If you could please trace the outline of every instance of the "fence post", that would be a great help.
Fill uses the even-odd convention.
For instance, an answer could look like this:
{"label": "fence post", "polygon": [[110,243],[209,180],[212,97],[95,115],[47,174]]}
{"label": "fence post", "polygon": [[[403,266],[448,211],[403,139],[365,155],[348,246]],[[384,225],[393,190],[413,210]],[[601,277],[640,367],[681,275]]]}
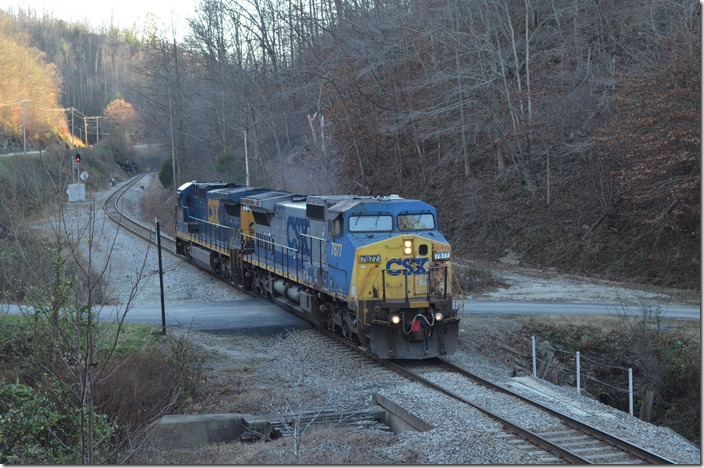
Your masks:
{"label": "fence post", "polygon": [[576,353],[576,377],[577,395],[580,396],[581,394],[580,370],[580,353],[578,350]]}
{"label": "fence post", "polygon": [[537,377],[536,364],[536,347],[535,336],[531,336],[532,344],[532,365],[533,377]]}
{"label": "fence post", "polygon": [[628,371],[629,396],[629,412],[630,416],[633,416],[633,387],[632,372],[632,368],[629,368]]}

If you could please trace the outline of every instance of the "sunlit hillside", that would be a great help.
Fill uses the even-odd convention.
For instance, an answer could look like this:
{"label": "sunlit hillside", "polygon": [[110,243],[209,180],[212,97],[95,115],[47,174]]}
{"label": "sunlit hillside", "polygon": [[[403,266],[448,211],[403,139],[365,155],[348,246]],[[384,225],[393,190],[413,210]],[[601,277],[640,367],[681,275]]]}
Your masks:
{"label": "sunlit hillside", "polygon": [[0,149],[11,144],[12,140],[24,142],[25,136],[31,147],[41,142],[46,143],[55,138],[67,139],[68,135],[68,125],[65,112],[60,104],[61,86],[62,79],[56,65],[45,62],[45,54],[39,50],[28,46],[28,39],[26,35],[10,31],[8,21],[0,21]]}

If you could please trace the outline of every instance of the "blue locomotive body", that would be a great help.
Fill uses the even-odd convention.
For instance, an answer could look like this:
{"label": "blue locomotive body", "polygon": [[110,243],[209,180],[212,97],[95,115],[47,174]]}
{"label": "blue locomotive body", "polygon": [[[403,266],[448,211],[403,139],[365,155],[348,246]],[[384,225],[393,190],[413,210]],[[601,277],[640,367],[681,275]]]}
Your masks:
{"label": "blue locomotive body", "polygon": [[384,358],[427,358],[455,352],[458,346],[459,318],[453,306],[451,283],[450,246],[438,229],[436,209],[424,202],[397,197],[321,196],[303,196],[288,192],[228,184],[191,182],[179,187],[176,222],[177,251],[200,266],[224,277],[235,284],[268,297],[313,322],[338,332]]}

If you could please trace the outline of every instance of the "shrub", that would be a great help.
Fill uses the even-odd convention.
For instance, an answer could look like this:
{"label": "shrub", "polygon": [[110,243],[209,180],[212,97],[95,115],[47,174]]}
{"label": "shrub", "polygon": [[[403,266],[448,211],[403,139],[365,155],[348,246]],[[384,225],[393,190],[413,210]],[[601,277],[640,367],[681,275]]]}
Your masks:
{"label": "shrub", "polygon": [[[500,287],[504,287],[507,285],[498,278],[489,270],[476,267],[472,265],[466,265],[455,263],[453,265],[453,272],[464,294],[468,294],[480,292],[491,288]],[[460,290],[456,290],[456,294],[460,294]]]}
{"label": "shrub", "polygon": [[171,159],[166,159],[162,164],[159,174],[159,180],[164,188],[170,187],[174,185],[174,178],[173,174],[172,161]]}
{"label": "shrub", "polygon": [[[0,385],[0,464],[52,464],[81,463],[80,454],[75,448],[79,446],[81,419],[80,411],[65,412],[49,397],[36,391],[31,387],[18,382],[8,385]],[[96,449],[104,449],[109,447],[114,429],[105,416],[97,415],[94,425]]]}

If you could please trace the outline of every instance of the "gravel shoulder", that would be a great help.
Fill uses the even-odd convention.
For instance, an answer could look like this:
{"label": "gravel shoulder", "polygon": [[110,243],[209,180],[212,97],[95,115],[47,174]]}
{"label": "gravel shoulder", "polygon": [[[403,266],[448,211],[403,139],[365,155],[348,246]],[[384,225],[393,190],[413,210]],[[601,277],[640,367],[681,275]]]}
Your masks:
{"label": "gravel shoulder", "polygon": [[[143,463],[253,464],[302,462],[321,464],[373,464],[384,463],[419,464],[441,463],[458,464],[539,464],[538,457],[519,450],[497,435],[500,431],[496,424],[470,409],[458,410],[457,406],[393,375],[379,374],[371,367],[350,359],[349,355],[327,344],[311,332],[298,332],[274,336],[213,335],[190,331],[189,338],[205,355],[205,372],[200,399],[181,407],[181,413],[272,413],[324,407],[330,410],[361,410],[373,407],[372,396],[377,391],[406,407],[437,427],[426,433],[405,432],[395,435],[376,427],[353,430],[311,430],[303,445],[304,458],[296,458],[292,440],[283,440],[276,444],[226,444],[188,452],[152,453],[146,454]],[[538,271],[500,262],[490,268],[510,286],[467,296],[472,300],[519,300],[622,303],[663,302],[691,305],[699,302],[692,292],[658,290]],[[574,390],[545,383],[559,398],[546,398],[556,409],[570,413],[576,405],[585,409],[587,422],[630,439],[679,463],[700,464],[699,449],[668,429],[654,426],[588,398],[574,396]],[[497,342],[507,342],[520,331],[523,325],[516,317],[471,316],[462,326],[460,351],[451,359],[490,379],[509,385],[528,377],[515,375],[514,355],[497,346]],[[145,276],[135,300],[136,305],[159,304],[156,250],[147,248],[130,235],[116,230],[107,220],[100,227],[104,239],[116,239],[109,258],[110,298],[121,304],[131,291],[137,272],[145,266]],[[193,303],[243,298],[243,294],[173,257],[164,256],[164,264],[167,301]],[[75,205],[68,210],[78,223],[87,218],[85,206]],[[130,195],[131,210],[139,214],[140,190],[138,186]],[[106,263],[108,259],[106,250],[98,253]],[[154,176],[144,187],[159,183]],[[173,335],[188,333],[181,330],[170,330]]]}
{"label": "gravel shoulder", "polygon": [[575,275],[561,274],[521,266],[505,257],[496,262],[475,262],[460,260],[462,264],[471,264],[475,267],[491,271],[494,276],[508,285],[481,293],[470,293],[467,297],[473,300],[486,301],[525,301],[614,304],[635,305],[647,304],[652,306],[663,305],[701,306],[701,292],[696,290],[688,290],[622,283],[606,280]]}

